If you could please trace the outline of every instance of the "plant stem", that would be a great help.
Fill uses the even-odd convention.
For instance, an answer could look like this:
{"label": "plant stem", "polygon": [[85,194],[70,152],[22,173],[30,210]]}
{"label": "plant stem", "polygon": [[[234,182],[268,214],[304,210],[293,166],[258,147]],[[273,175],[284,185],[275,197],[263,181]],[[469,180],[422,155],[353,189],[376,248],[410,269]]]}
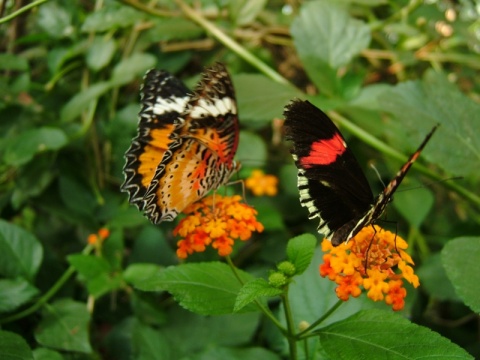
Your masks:
{"label": "plant stem", "polygon": [[341,300],[338,300],[328,311],[313,323],[305,329],[296,335],[296,338],[299,339],[304,338],[309,336],[308,333],[321,323],[333,313],[338,308],[345,302]]}
{"label": "plant stem", "polygon": [[25,12],[48,1],[50,0],[37,0],[33,2],[6,16],[0,19],[0,24],[7,22],[11,20]]}
{"label": "plant stem", "polygon": [[191,8],[181,0],[175,0],[180,7],[185,15],[193,21],[209,32],[219,41],[224,45],[246,61],[247,62],[275,81],[282,84],[291,84],[286,79],[250,52],[237,42],[227,35],[215,25],[200,14]]}
{"label": "plant stem", "polygon": [[[269,309],[258,300],[254,300],[255,303],[259,308],[274,324],[283,334],[287,334],[287,331],[282,325],[276,318]],[[232,271],[237,279],[241,285],[244,285],[244,281],[241,278],[238,272],[236,267],[233,263],[230,257],[231,256],[226,256],[225,258]]]}
{"label": "plant stem", "polygon": [[[51,288],[41,297],[38,300],[38,301],[28,308],[20,312],[7,317],[0,320],[0,324],[4,324],[20,319],[33,313],[48,302],[58,291],[75,272],[75,268],[71,265]],[[95,248],[91,245],[87,245],[82,252],[83,254],[87,254],[91,252]]]}
{"label": "plant stem", "polygon": [[294,360],[297,359],[297,348],[295,330],[295,326],[288,295],[288,285],[285,292],[281,297],[284,307],[285,316],[287,324],[288,335],[287,338],[289,346],[290,352],[290,359]]}

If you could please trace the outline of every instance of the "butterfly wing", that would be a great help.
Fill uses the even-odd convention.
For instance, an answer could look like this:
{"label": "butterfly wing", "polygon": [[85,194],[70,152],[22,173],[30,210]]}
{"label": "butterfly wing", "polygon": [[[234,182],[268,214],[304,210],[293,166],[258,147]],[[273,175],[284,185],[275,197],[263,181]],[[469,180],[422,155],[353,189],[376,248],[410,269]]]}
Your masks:
{"label": "butterfly wing", "polygon": [[139,116],[138,132],[126,154],[126,162],[124,169],[125,180],[121,189],[129,194],[129,201],[143,211],[145,205],[144,196],[154,176],[156,170],[172,141],[170,137],[174,127],[175,119],[184,112],[186,104],[190,98],[189,91],[183,83],[168,72],[152,69],[146,74],[143,86],[141,90],[141,109]]}
{"label": "butterfly wing", "polygon": [[338,129],[325,113],[307,101],[295,100],[286,106],[284,114],[286,137],[293,142],[292,152],[298,171],[298,183],[301,205],[307,208],[309,212],[309,218],[319,217],[318,231],[323,234],[329,239],[345,224],[350,224],[363,217],[371,208],[373,201],[373,195],[367,180],[356,159]]}
{"label": "butterfly wing", "polygon": [[239,129],[236,103],[233,85],[226,68],[218,63],[206,69],[200,81],[188,102],[184,113],[176,120],[174,129],[171,136],[171,143],[155,173],[154,177],[145,195],[145,213],[153,223],[173,220],[185,207],[201,198],[211,190],[215,189],[226,182],[240,166],[233,160],[238,144]]}

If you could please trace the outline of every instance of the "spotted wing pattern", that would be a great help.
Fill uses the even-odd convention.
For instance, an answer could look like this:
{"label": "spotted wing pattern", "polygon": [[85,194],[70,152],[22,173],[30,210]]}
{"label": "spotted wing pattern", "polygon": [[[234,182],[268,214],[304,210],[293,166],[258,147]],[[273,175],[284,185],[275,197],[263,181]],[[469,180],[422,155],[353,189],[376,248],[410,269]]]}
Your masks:
{"label": "spotted wing pattern", "polygon": [[[169,74],[170,82],[180,86],[175,86],[174,95],[161,86],[162,80],[151,83],[151,96],[147,96],[145,90],[142,101],[143,106],[140,115],[139,133],[126,154],[127,162],[124,170],[126,179],[122,189],[130,194],[130,202],[138,206],[153,223],[172,220],[187,206],[200,199],[210,191],[224,184],[240,166],[233,160],[238,144],[238,124],[237,109],[232,81],[224,65],[218,63],[205,70],[199,83],[191,95],[179,80]],[[156,130],[157,137],[147,136]],[[149,71],[144,88],[148,88]],[[158,75],[166,73],[154,70]]]}
{"label": "spotted wing pattern", "polygon": [[298,169],[298,184],[301,205],[307,208],[309,212],[309,218],[319,218],[319,224],[317,230],[336,246],[347,241],[357,234],[363,227],[373,224],[379,218],[409,169],[433,134],[435,126],[417,150],[402,167],[391,182],[386,187],[382,193],[375,199],[365,176],[352,152],[348,147],[341,133],[325,113],[307,101],[295,100],[285,107],[285,125],[286,137],[293,142],[292,154]]}

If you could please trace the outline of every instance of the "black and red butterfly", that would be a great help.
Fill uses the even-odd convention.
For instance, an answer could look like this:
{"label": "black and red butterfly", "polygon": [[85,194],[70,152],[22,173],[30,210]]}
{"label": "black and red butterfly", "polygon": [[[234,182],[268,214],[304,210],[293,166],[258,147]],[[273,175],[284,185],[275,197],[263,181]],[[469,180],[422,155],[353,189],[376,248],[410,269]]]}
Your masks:
{"label": "black and red butterfly", "polygon": [[298,184],[301,205],[308,209],[310,219],[319,218],[318,232],[322,234],[336,246],[351,239],[364,227],[375,223],[382,214],[409,169],[419,156],[421,152],[435,131],[437,126],[432,129],[416,151],[401,168],[396,175],[375,200],[367,180],[352,152],[348,147],[342,135],[338,129],[327,115],[308,101],[295,100],[286,106],[284,110],[286,138],[293,141],[292,154],[298,169]]}

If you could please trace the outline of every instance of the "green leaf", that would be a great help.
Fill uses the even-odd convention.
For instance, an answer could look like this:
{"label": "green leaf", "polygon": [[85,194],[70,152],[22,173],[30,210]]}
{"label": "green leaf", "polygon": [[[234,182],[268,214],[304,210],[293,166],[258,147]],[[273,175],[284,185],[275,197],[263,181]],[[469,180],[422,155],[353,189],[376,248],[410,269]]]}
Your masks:
{"label": "green leaf", "polygon": [[120,28],[127,28],[133,26],[137,21],[141,21],[145,18],[145,14],[134,9],[133,8],[114,3],[110,4],[95,11],[90,13],[83,22],[81,30],[83,32],[103,32]]}
{"label": "green leaf", "polygon": [[142,284],[145,280],[150,278],[154,276],[162,270],[158,265],[146,263],[136,263],[128,266],[125,270],[123,276],[125,280],[131,284],[136,287],[142,286]]}
{"label": "green leaf", "polygon": [[132,358],[140,360],[150,360],[174,359],[176,351],[166,337],[162,336],[161,332],[160,332],[142,324],[140,322],[136,322],[132,334],[132,348],[133,356]]}
{"label": "green leaf", "polygon": [[0,274],[5,277],[14,278],[18,276],[22,276],[30,280],[34,277],[38,270],[43,257],[43,249],[40,243],[34,236],[18,226],[12,224],[0,219]]}
{"label": "green leaf", "polygon": [[258,15],[264,8],[268,1],[265,0],[240,0],[230,2],[230,9],[229,14],[231,14],[235,21],[236,25],[241,26],[246,25],[254,21]]}
{"label": "green leaf", "polygon": [[346,319],[330,325],[318,331],[321,344],[330,358],[339,360],[359,358],[400,360],[409,359],[423,359],[428,358],[433,359],[474,359],[466,351],[445,338],[427,328],[413,324],[401,316],[387,311],[377,310],[365,310]]}
{"label": "green leaf", "polygon": [[416,272],[419,277],[422,288],[430,295],[439,300],[446,300],[457,301],[459,300],[452,283],[447,276],[445,269],[442,265],[441,257],[439,253],[437,253],[425,259]]}
{"label": "green leaf", "polygon": [[370,44],[370,30],[368,26],[361,21],[353,18],[349,14],[346,7],[341,4],[325,1],[311,1],[303,4],[298,15],[293,22],[291,28],[291,32],[297,51],[305,66],[306,70],[310,73],[309,68],[314,66],[316,59],[336,69],[347,64],[358,54]]}
{"label": "green leaf", "polygon": [[0,330],[0,358],[3,360],[33,360],[31,350],[28,345],[26,341],[20,336],[12,332]]}
{"label": "green leaf", "polygon": [[50,150],[57,150],[66,145],[68,141],[68,138],[62,130],[56,128],[46,127],[40,127],[42,128],[31,129],[22,133],[8,141],[4,156],[4,160],[8,165],[19,166],[25,164],[31,160],[38,153]]}
{"label": "green leaf", "polygon": [[317,241],[314,235],[308,234],[303,234],[291,239],[287,245],[287,256],[288,260],[294,264],[296,271],[297,275],[301,274],[307,269],[311,262],[315,249]]}
{"label": "green leaf", "polygon": [[[183,307],[195,313],[206,315],[212,315],[232,313],[236,299],[242,285],[236,278],[229,266],[223,263],[217,262],[201,263],[185,264],[168,268],[147,279],[141,284],[137,285],[139,289],[146,291],[159,291],[164,290],[170,292],[179,303]],[[238,269],[237,270],[244,283],[252,278],[250,275]],[[252,311],[254,307],[245,307],[243,311]]]}
{"label": "green leaf", "polygon": [[67,258],[69,262],[79,273],[85,281],[89,293],[97,298],[110,291],[121,287],[122,280],[121,275],[113,275],[110,264],[104,259],[90,255],[77,254],[68,256]]}
{"label": "green leaf", "polygon": [[57,301],[48,308],[34,333],[36,339],[41,345],[55,349],[65,351],[75,351],[85,353],[91,353],[92,349],[89,342],[89,334],[88,329],[90,320],[90,316],[84,303],[76,302],[69,299],[63,299]]}
{"label": "green leaf", "polygon": [[266,162],[267,158],[267,148],[265,143],[263,139],[258,135],[251,132],[241,131],[240,134],[240,138],[237,152],[236,153],[236,157],[239,161],[251,166],[260,167]]}
{"label": "green leaf", "polygon": [[264,348],[257,347],[243,348],[236,348],[218,347],[213,348],[207,348],[203,353],[196,354],[191,357],[191,360],[206,360],[217,359],[240,360],[250,359],[273,360],[281,360],[282,358],[278,355]]}
{"label": "green leaf", "polygon": [[28,62],[25,57],[23,57],[18,55],[6,53],[2,53],[1,55],[0,53],[0,69],[2,70],[21,71],[27,71],[29,68]]}
{"label": "green leaf", "polygon": [[74,214],[78,214],[91,216],[97,204],[97,202],[91,188],[85,184],[81,182],[81,180],[74,176],[65,174],[60,176],[59,183],[59,192],[64,205]]}
{"label": "green leaf", "polygon": [[137,76],[143,76],[146,71],[151,68],[155,66],[156,60],[155,56],[150,54],[142,53],[135,53],[128,58],[124,59],[117,64],[114,68],[112,74],[111,82],[117,86],[126,84],[130,82]]}
{"label": "green leaf", "polygon": [[480,273],[478,270],[478,262],[480,258],[480,237],[459,237],[448,242],[443,249],[441,254],[443,265],[445,268],[447,276],[451,281],[457,293],[464,302],[476,313],[480,313],[480,289],[478,285],[480,282]]}
{"label": "green leaf", "polygon": [[302,92],[292,86],[280,84],[262,75],[254,74],[240,74],[233,76],[237,97],[240,120],[242,124],[257,128],[263,126],[270,126],[272,119],[277,118],[283,118],[283,105],[288,103],[293,98],[303,96]]}
{"label": "green leaf", "polygon": [[451,84],[443,74],[428,71],[422,80],[404,82],[385,92],[380,98],[385,110],[393,114],[409,132],[405,138],[413,145],[417,146],[436,123],[442,124],[422,154],[422,158],[426,158],[448,172],[456,176],[477,175],[480,161],[480,137],[473,135],[480,132],[480,105],[462,94],[455,85]]}
{"label": "green leaf", "polygon": [[247,305],[255,300],[260,297],[271,297],[279,295],[283,292],[282,290],[271,286],[266,280],[262,278],[258,278],[248,282],[241,288],[236,299],[234,308],[234,312],[237,312]]}
{"label": "green leaf", "polygon": [[64,7],[55,2],[49,2],[39,7],[39,11],[37,21],[38,25],[53,38],[61,38],[73,35],[75,29],[71,21],[71,17]]}
{"label": "green leaf", "polygon": [[[434,197],[431,191],[427,188],[415,189],[415,188],[409,191],[396,192],[394,198],[394,206],[407,221],[412,226],[418,229],[432,209],[434,202]],[[412,183],[411,180],[406,188],[411,188]]]}
{"label": "green leaf", "polygon": [[116,49],[116,44],[114,40],[110,38],[99,37],[95,37],[92,42],[88,49],[86,56],[86,61],[89,68],[95,71],[102,69],[108,65],[112,59],[115,53]]}
{"label": "green leaf", "polygon": [[39,290],[31,285],[28,281],[18,278],[13,280],[5,279],[0,279],[0,294],[8,294],[8,296],[0,296],[0,313],[9,312],[16,309],[31,299],[40,292]]}
{"label": "green leaf", "polygon": [[110,82],[98,82],[83,90],[74,96],[63,106],[61,110],[60,117],[62,122],[69,122],[73,120],[78,117],[81,113],[87,109],[94,100],[98,100],[98,98],[110,90],[114,85]]}
{"label": "green leaf", "polygon": [[65,358],[58,352],[50,349],[44,348],[36,348],[33,352],[33,356],[34,360],[62,360]]}

